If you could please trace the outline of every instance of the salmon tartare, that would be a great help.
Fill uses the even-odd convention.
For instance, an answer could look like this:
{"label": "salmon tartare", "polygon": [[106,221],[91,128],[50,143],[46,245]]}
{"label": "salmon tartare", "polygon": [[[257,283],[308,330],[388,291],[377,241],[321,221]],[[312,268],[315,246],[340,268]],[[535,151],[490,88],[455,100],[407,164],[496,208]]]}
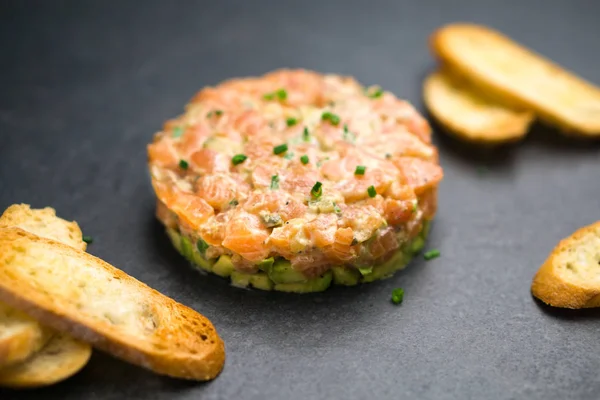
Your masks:
{"label": "salmon tartare", "polygon": [[262,76],[228,80],[214,87],[206,87],[194,96],[182,115],[166,122],[147,149],[152,184],[157,197],[157,216],[177,250],[201,269],[228,278],[237,286],[302,293],[326,290],[331,284],[354,285],[388,277],[406,265],[421,249],[437,207],[437,187],[443,176],[436,148],[432,145],[430,126],[412,105],[377,86],[364,87],[353,78],[304,70],[278,70]]}

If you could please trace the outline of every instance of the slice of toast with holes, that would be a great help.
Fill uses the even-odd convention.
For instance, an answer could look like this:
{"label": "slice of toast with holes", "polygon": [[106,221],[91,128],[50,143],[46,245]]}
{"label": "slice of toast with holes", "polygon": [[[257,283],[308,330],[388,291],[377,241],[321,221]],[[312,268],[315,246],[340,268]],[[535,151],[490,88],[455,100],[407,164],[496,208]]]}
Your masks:
{"label": "slice of toast with holes", "polygon": [[119,358],[149,369],[157,373],[179,378],[197,380],[207,380],[215,378],[223,368],[225,359],[225,348],[222,340],[209,320],[195,311],[163,295],[102,260],[82,251],[47,238],[42,238],[19,228],[0,228],[0,300],[27,313],[42,323],[90,344]]}
{"label": "slice of toast with holes", "polygon": [[570,236],[559,242],[534,277],[531,288],[533,295],[545,303],[554,307],[569,308],[574,309],[600,307],[600,221],[591,225],[580,228]]}

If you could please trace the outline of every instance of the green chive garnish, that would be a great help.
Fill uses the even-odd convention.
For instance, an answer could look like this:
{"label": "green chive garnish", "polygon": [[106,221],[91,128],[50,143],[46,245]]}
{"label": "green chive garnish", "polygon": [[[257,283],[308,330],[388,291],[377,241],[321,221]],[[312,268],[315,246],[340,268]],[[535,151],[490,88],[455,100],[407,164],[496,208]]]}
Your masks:
{"label": "green chive garnish", "polygon": [[356,135],[354,133],[350,132],[347,125],[345,124],[344,123],[343,129],[344,131],[343,136],[344,140],[348,141],[349,142],[354,143],[356,139]]}
{"label": "green chive garnish", "polygon": [[386,153],[385,156],[386,159],[391,159],[392,156],[391,153]]}
{"label": "green chive garnish", "polygon": [[184,130],[183,128],[178,126],[173,129],[172,137],[174,138],[178,138],[182,136],[184,132]]}
{"label": "green chive garnish", "polygon": [[418,200],[414,200],[412,210],[413,214],[414,213],[417,211],[418,204]]}
{"label": "green chive garnish", "polygon": [[209,246],[204,240],[200,238],[197,242],[196,245],[196,246],[198,250],[201,254],[204,254],[206,250],[207,250]]}
{"label": "green chive garnish", "polygon": [[309,163],[309,157],[306,155],[304,155],[300,157],[300,161],[305,165]]}
{"label": "green chive garnish", "polygon": [[341,210],[339,206],[334,202],[333,204],[334,208],[334,212],[337,214],[340,214],[341,212]]}
{"label": "green chive garnish", "polygon": [[391,299],[393,303],[397,305],[401,303],[402,303],[404,295],[404,290],[401,288],[396,288],[392,290],[392,295]]}
{"label": "green chive garnish", "polygon": [[439,257],[441,254],[439,250],[435,249],[428,251],[425,253],[424,254],[424,259],[426,260],[430,260]]}
{"label": "green chive garnish", "polygon": [[321,197],[322,193],[322,183],[317,181],[311,190],[311,196],[315,198],[317,198]]}
{"label": "green chive garnish", "polygon": [[372,184],[367,190],[369,197],[373,198],[375,197],[377,193],[375,188]]}
{"label": "green chive garnish", "polygon": [[234,198],[235,199],[232,199],[229,203],[229,205],[233,206],[237,206],[239,203],[239,201],[238,200]]}
{"label": "green chive garnish", "polygon": [[321,119],[324,121],[329,121],[332,125],[336,125],[336,126],[340,123],[340,119],[337,115],[330,112],[324,112],[322,115]]}
{"label": "green chive garnish", "polygon": [[284,89],[280,89],[276,91],[271,93],[266,94],[262,97],[266,100],[273,100],[277,99],[281,101],[283,101],[287,99],[287,91]]}
{"label": "green chive garnish", "polygon": [[184,160],[180,160],[179,162],[179,166],[180,168],[185,170],[188,169],[189,165],[189,163],[188,162]]}
{"label": "green chive garnish", "polygon": [[93,242],[93,238],[91,236],[85,235],[82,238],[82,239],[85,243],[90,244]]}
{"label": "green chive garnish", "polygon": [[217,117],[222,115],[223,113],[223,111],[221,110],[217,110],[214,112]]}
{"label": "green chive garnish", "polygon": [[238,165],[244,162],[247,158],[247,156],[243,154],[237,154],[232,157],[232,161],[233,165]]}
{"label": "green chive garnish", "polygon": [[278,155],[287,151],[288,149],[288,145],[286,144],[281,144],[283,145],[279,145],[273,148],[273,153],[276,155]]}
{"label": "green chive garnish", "polygon": [[382,88],[377,86],[373,87],[371,87],[366,90],[366,95],[369,97],[374,99],[382,96],[384,92]]}
{"label": "green chive garnish", "polygon": [[298,122],[299,121],[295,118],[287,118],[286,121],[287,126],[290,127],[296,125]]}
{"label": "green chive garnish", "polygon": [[275,190],[275,189],[279,189],[279,176],[277,175],[273,175],[271,178],[271,182],[270,189]]}
{"label": "green chive garnish", "polygon": [[365,166],[360,165],[356,167],[355,171],[355,175],[363,175],[365,174],[366,166]]}
{"label": "green chive garnish", "polygon": [[303,131],[303,141],[305,142],[309,142],[310,140],[310,135],[309,131],[307,127],[305,127]]}

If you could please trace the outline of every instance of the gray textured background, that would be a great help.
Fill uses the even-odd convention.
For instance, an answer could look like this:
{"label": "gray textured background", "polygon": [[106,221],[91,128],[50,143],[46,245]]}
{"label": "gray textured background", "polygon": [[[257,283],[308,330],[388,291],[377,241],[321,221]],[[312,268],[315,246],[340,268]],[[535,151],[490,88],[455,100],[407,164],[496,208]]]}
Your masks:
{"label": "gray textured background", "polygon": [[[54,206],[62,217],[76,219],[95,240],[88,250],[212,319],[227,345],[227,364],[221,376],[209,384],[192,384],[161,378],[97,352],[83,371],[69,381],[41,391],[0,393],[2,399],[315,399],[596,399],[600,397],[600,313],[547,310],[528,294],[531,278],[557,241],[582,225],[600,219],[600,146],[563,141],[553,130],[538,126],[523,144],[495,153],[476,153],[436,134],[446,178],[440,187],[440,207],[428,246],[441,249],[442,257],[427,263],[420,259],[391,280],[356,288],[337,288],[318,295],[297,296],[237,290],[216,277],[203,277],[191,270],[169,245],[153,214],[154,203],[145,164],[145,146],[162,121],[177,114],[199,88],[233,76],[259,74],[285,65],[354,75],[365,84],[378,83],[421,107],[420,82],[435,65],[426,46],[428,35],[441,24],[457,20],[476,21],[498,28],[592,81],[600,85],[600,2],[594,1],[309,1],[293,2],[262,0],[171,2],[153,1],[3,1],[0,6],[0,208],[16,202]],[[405,303],[397,308],[388,303],[392,287],[405,287]],[[476,170],[484,164],[489,170],[481,176]]]}

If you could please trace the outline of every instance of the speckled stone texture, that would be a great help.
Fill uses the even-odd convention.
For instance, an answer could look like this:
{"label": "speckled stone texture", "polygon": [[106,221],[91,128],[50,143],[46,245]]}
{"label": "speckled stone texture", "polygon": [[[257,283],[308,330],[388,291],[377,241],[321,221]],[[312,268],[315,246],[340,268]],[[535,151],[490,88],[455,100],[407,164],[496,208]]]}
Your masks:
{"label": "speckled stone texture", "polygon": [[[23,392],[0,391],[1,400],[36,399],[89,400],[144,399],[290,399],[600,399],[600,311],[570,312],[546,309],[531,298],[529,288],[533,275],[557,241],[581,226],[600,218],[600,146],[563,140],[554,130],[537,125],[525,143],[494,153],[479,153],[435,133],[446,177],[440,187],[439,210],[427,248],[440,248],[442,257],[425,263],[421,258],[390,280],[353,288],[334,288],[325,293],[302,296],[240,290],[228,286],[225,280],[196,273],[172,248],[159,223],[154,220],[154,201],[146,166],[146,145],[164,120],[177,114],[197,89],[230,77],[260,74],[279,67],[305,67],[321,71],[355,75],[364,84],[380,84],[422,109],[420,90],[422,80],[435,64],[427,48],[427,35],[443,23],[459,20],[481,22],[501,30],[600,85],[599,23],[600,3],[594,0],[566,1],[391,0],[217,1],[72,1],[3,1],[0,6],[0,207],[18,202],[55,207],[61,216],[79,221],[85,233],[95,237],[89,251],[211,318],[227,345],[227,363],[222,375],[212,383],[198,384],[162,378],[97,352],[83,371],[66,382],[47,389]],[[405,302],[394,307],[389,300],[393,287],[405,288]]]}

